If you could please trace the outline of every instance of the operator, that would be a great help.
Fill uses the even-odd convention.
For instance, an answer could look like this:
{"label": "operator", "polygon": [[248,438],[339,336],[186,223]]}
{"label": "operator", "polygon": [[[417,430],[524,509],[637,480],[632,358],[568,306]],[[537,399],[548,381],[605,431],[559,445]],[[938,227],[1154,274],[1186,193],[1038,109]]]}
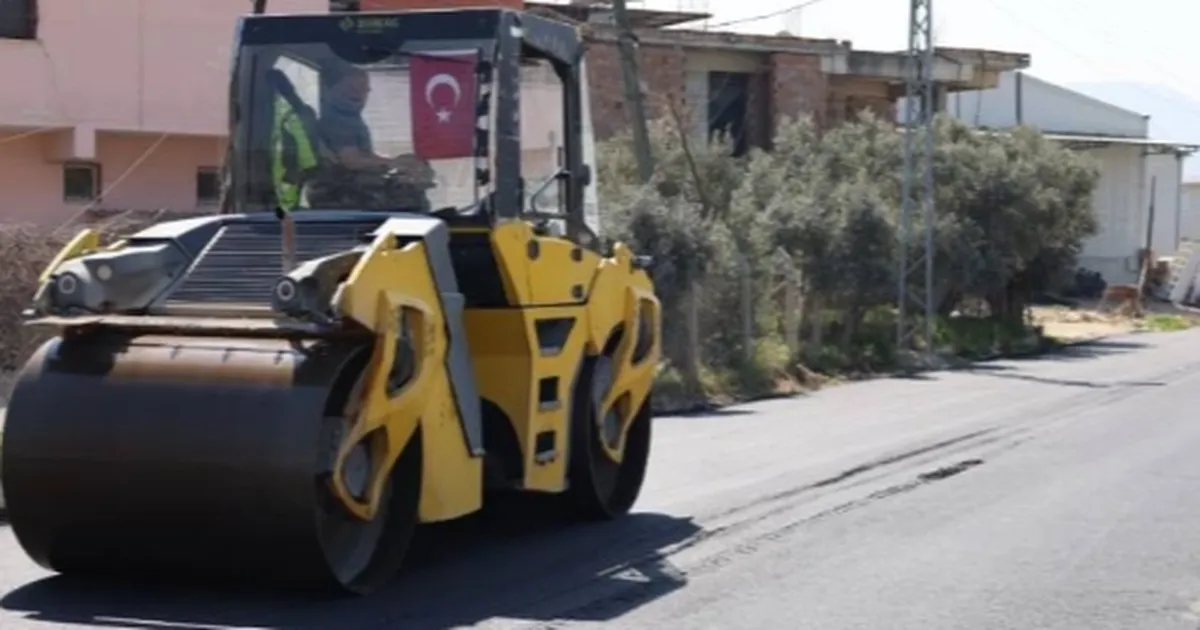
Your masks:
{"label": "operator", "polygon": [[371,89],[368,73],[355,65],[333,70],[320,121],[320,130],[328,148],[333,151],[342,166],[357,171],[397,169],[405,179],[420,180],[433,177],[433,171],[427,162],[409,154],[386,158],[374,153],[371,132],[362,116]]}
{"label": "operator", "polygon": [[300,205],[301,199],[301,189],[305,182],[306,175],[318,166],[318,155],[304,128],[300,113],[282,96],[276,95],[271,139],[272,157],[272,177],[277,203],[277,213],[282,217]]}

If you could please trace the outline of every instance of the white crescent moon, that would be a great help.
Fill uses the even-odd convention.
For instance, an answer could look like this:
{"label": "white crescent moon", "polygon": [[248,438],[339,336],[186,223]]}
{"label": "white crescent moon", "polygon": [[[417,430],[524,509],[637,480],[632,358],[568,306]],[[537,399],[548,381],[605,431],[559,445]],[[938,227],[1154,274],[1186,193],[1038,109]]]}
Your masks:
{"label": "white crescent moon", "polygon": [[451,75],[446,73],[439,73],[428,80],[425,87],[425,97],[428,105],[433,108],[432,98],[434,90],[438,87],[444,85],[448,86],[454,91],[454,105],[457,105],[461,97],[461,86],[457,79]]}

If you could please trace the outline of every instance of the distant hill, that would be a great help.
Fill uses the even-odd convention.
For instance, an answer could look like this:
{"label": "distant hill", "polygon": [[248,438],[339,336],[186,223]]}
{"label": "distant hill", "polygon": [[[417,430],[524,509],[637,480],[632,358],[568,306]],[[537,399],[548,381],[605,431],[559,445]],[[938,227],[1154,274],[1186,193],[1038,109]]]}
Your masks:
{"label": "distant hill", "polygon": [[[1200,144],[1200,101],[1167,86],[1132,82],[1102,82],[1098,83],[1067,83],[1063,86],[1122,107],[1150,116],[1150,134],[1153,139]],[[1185,180],[1200,180],[1200,157],[1194,156],[1185,161]]]}

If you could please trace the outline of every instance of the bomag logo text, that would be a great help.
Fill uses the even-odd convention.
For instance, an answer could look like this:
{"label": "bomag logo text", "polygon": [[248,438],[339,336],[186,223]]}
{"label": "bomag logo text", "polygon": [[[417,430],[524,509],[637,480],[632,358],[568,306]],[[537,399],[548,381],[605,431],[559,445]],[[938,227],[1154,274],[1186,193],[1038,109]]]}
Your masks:
{"label": "bomag logo text", "polygon": [[371,16],[355,18],[347,17],[340,21],[341,30],[347,31],[368,32],[380,32],[399,27],[399,19],[395,17],[379,17]]}

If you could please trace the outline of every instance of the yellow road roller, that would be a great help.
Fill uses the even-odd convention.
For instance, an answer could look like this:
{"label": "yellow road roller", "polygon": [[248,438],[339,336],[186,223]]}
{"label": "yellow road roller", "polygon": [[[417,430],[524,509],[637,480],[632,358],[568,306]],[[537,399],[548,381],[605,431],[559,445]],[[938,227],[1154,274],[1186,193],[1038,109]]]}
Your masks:
{"label": "yellow road roller", "polygon": [[59,573],[255,579],[322,586],[360,595],[378,588],[399,570],[417,524],[451,520],[476,512],[495,491],[545,493],[583,519],[610,519],[630,511],[642,487],[651,441],[650,391],[660,354],[661,309],[648,271],[651,260],[600,236],[583,46],[577,27],[514,8],[245,16],[239,21],[230,86],[230,137],[223,209],[211,215],[162,222],[110,243],[85,229],[49,265],[26,313],[30,325],[54,327],[55,336],[37,350],[20,373],[8,410],[0,473],[12,528],[28,556]]}

